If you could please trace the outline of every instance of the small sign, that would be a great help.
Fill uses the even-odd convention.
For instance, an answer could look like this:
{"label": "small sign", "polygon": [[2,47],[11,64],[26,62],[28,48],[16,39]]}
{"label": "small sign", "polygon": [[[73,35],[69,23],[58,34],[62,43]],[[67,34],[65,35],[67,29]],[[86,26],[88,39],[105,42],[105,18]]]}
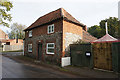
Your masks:
{"label": "small sign", "polygon": [[84,52],[80,51],[76,51],[77,54],[82,54]]}
{"label": "small sign", "polygon": [[86,52],[86,56],[91,56],[91,53],[90,52]]}

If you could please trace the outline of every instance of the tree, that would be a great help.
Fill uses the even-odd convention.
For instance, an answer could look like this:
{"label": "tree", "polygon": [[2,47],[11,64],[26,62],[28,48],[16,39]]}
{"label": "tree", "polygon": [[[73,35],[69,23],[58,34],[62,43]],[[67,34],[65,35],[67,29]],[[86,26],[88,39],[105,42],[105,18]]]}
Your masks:
{"label": "tree", "polygon": [[118,21],[118,37],[120,40],[120,21]]}
{"label": "tree", "polygon": [[109,19],[101,20],[99,24],[99,27],[98,25],[92,26],[88,29],[88,32],[92,35],[98,38],[99,38],[105,35],[106,33],[105,29],[106,31],[105,27],[105,24],[107,20],[108,32],[111,36],[112,36],[116,38],[119,38],[120,37],[119,32],[119,28],[120,26],[118,26],[118,18],[114,17],[110,17]]}
{"label": "tree", "polygon": [[103,35],[99,33],[101,33],[101,29],[100,26],[96,25],[92,26],[88,29],[88,31],[89,33],[95,37],[99,38]]}
{"label": "tree", "polygon": [[9,12],[13,6],[11,2],[7,0],[0,0],[0,25],[3,25],[9,27],[9,23],[8,25],[7,21],[11,21],[11,17],[12,19],[11,14],[9,14]]}
{"label": "tree", "polygon": [[18,39],[24,39],[25,35],[24,31],[23,31],[26,27],[26,26],[21,24],[15,23],[13,23],[11,27],[9,28],[11,28],[11,32],[8,34],[10,39],[16,39],[14,38],[18,37]]}

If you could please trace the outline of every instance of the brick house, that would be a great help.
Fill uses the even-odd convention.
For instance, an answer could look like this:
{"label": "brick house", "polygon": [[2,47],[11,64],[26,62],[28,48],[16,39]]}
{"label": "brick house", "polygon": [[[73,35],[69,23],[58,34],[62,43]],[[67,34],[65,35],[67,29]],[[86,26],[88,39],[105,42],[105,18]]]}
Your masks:
{"label": "brick house", "polygon": [[9,39],[7,34],[2,30],[0,28],[0,45],[4,45],[8,39]]}
{"label": "brick house", "polygon": [[6,41],[6,45],[23,45],[23,40],[21,39],[16,40],[18,39],[9,39]]}
{"label": "brick house", "polygon": [[55,63],[60,63],[61,57],[65,57],[66,51],[70,50],[69,49],[69,44],[71,44],[79,40],[83,40],[89,42],[94,40],[97,38],[92,37],[89,33],[85,32],[87,31],[87,29],[86,25],[83,24],[76,20],[75,18],[62,8],[60,8],[45,15],[39,18],[32,24],[27,28],[23,31],[25,31],[25,38],[24,51],[25,55],[30,56],[39,60],[46,61],[44,62],[49,61]]}
{"label": "brick house", "polygon": [[16,39],[9,39],[8,35],[3,31],[0,29],[0,44],[3,45],[23,45],[23,40],[22,39],[18,39],[16,42]]}

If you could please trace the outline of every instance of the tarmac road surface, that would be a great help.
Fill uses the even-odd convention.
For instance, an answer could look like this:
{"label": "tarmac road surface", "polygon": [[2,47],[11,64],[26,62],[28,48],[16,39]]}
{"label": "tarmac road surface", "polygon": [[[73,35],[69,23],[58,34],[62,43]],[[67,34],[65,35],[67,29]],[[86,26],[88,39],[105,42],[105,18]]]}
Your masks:
{"label": "tarmac road surface", "polygon": [[81,78],[75,75],[70,74],[58,71],[57,71],[53,69],[40,66],[39,68],[34,66],[22,64],[23,63],[19,63],[7,57],[2,56],[2,78]]}

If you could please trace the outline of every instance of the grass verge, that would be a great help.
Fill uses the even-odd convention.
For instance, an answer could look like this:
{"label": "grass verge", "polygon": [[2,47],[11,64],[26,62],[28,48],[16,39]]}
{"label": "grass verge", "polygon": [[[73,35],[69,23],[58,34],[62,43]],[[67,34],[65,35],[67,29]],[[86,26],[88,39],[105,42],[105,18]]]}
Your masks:
{"label": "grass verge", "polygon": [[23,50],[18,50],[14,51],[2,51],[3,53],[8,52],[23,52]]}

